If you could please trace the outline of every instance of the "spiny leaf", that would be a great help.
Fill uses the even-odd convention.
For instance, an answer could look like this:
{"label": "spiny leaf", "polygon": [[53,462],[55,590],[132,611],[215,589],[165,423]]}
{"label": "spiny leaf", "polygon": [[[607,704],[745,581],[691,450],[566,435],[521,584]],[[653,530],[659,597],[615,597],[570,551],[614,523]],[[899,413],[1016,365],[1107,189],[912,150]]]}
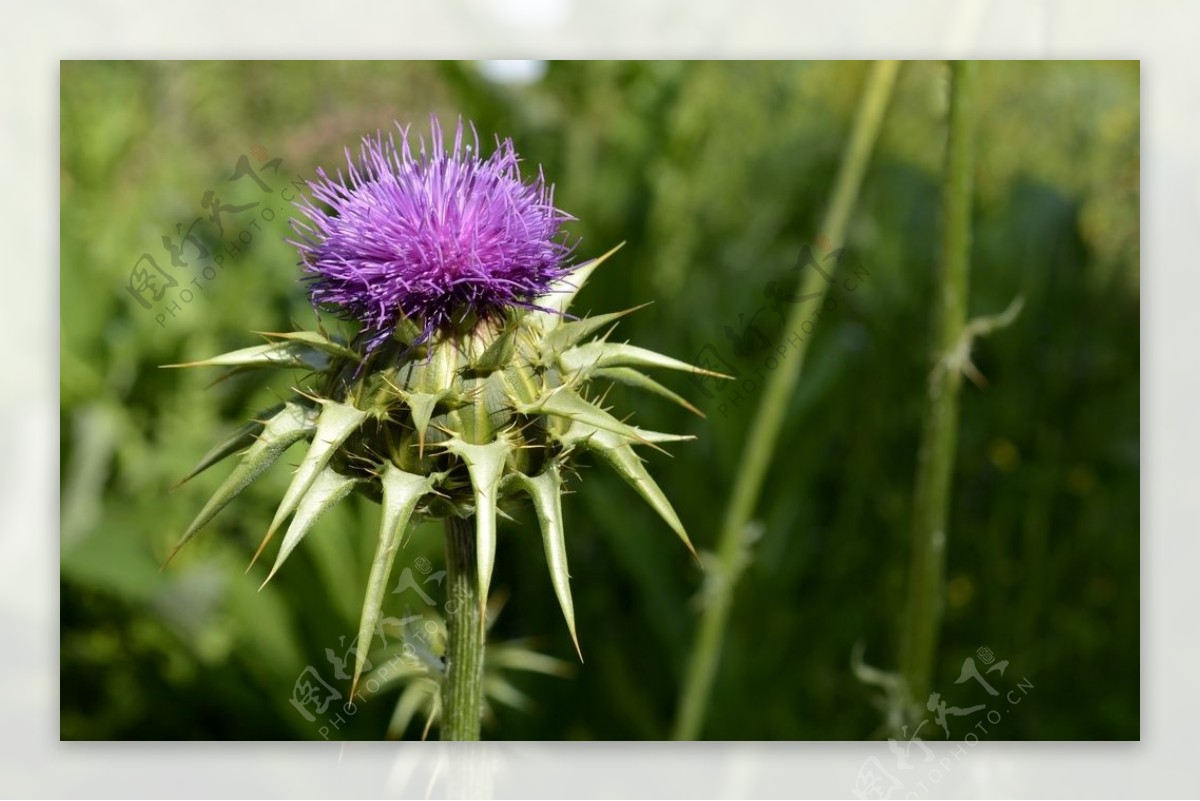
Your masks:
{"label": "spiny leaf", "polygon": [[166,368],[182,368],[218,366],[240,368],[278,367],[298,367],[318,371],[324,370],[329,364],[328,355],[321,350],[303,342],[281,341],[241,349],[206,359],[187,363],[162,365]]}
{"label": "spiny leaf", "polygon": [[562,479],[557,463],[551,462],[544,472],[534,478],[514,472],[518,485],[528,493],[535,508],[542,534],[546,558],[553,587],[566,621],[570,635],[582,662],[582,655],[576,632],[573,604],[569,582],[569,575],[564,537],[564,524],[561,505]]}
{"label": "spiny leaf", "polygon": [[310,410],[290,402],[278,413],[268,421],[259,437],[244,455],[235,469],[216,491],[197,516],[168,556],[166,562],[170,561],[181,548],[218,513],[271,465],[292,444],[314,431],[315,427]]}
{"label": "spiny leaf", "polygon": [[561,677],[569,676],[573,670],[571,664],[551,656],[534,651],[520,641],[509,641],[499,644],[489,645],[487,649],[486,661],[489,669],[499,670],[506,669],[532,672]]}
{"label": "spiny leaf", "polygon": [[286,533],[275,562],[267,577],[259,588],[264,587],[276,573],[294,549],[323,514],[347,496],[359,480],[339,473],[326,466],[306,490]]}
{"label": "spiny leaf", "polygon": [[405,381],[410,391],[434,394],[444,393],[455,383],[454,379],[460,367],[458,350],[450,347],[434,347],[426,358],[417,362],[411,362],[402,370],[407,373]]}
{"label": "spiny leaf", "polygon": [[390,689],[400,682],[405,682],[429,675],[423,664],[407,664],[406,656],[401,648],[371,652],[372,661],[375,665],[386,666],[386,670],[376,667],[364,675],[364,691],[351,696],[351,700],[357,703],[360,698],[372,698]]}
{"label": "spiny leaf", "polygon": [[419,324],[411,318],[402,314],[398,318],[394,326],[393,336],[396,341],[409,345],[413,343],[420,337],[424,330],[422,325]]}
{"label": "spiny leaf", "polygon": [[537,299],[536,305],[552,311],[537,313],[542,321],[544,331],[551,331],[559,324],[562,314],[566,312],[577,295],[596,268],[623,246],[623,242],[601,256],[578,266],[568,275],[553,283],[548,292]]}
{"label": "spiny leaf", "polygon": [[637,436],[637,441],[630,444],[642,444],[644,443],[651,444],[690,441],[697,439],[695,435],[674,434],[651,431],[634,426],[630,426]]}
{"label": "spiny leaf", "polygon": [[445,447],[460,458],[467,466],[475,499],[477,572],[479,593],[481,606],[486,603],[495,556],[496,544],[496,510],[498,487],[512,443],[503,435],[499,435],[496,440],[486,446],[467,443],[456,437],[445,443]]}
{"label": "spiny leaf", "polygon": [[433,489],[435,477],[410,474],[387,462],[380,477],[383,492],[381,521],[378,542],[368,579],[357,640],[358,647],[351,688],[351,698],[353,698],[368,655],[368,648],[379,620],[385,592],[397,551],[403,546],[408,521],[421,498]]}
{"label": "spiny leaf", "polygon": [[425,725],[422,732],[421,740],[426,741],[432,726],[441,716],[442,704],[442,698],[440,689],[433,694]]}
{"label": "spiny leaf", "polygon": [[534,706],[530,698],[515,687],[505,678],[498,676],[486,676],[483,682],[485,695],[498,702],[518,710],[527,712]]}
{"label": "spiny leaf", "polygon": [[210,449],[189,472],[171,488],[177,488],[215,464],[252,444],[265,427],[265,421],[279,413],[285,407],[282,403],[264,412],[256,415],[254,419],[246,422],[233,431],[227,438]]}
{"label": "spiny leaf", "polygon": [[316,429],[311,445],[286,492],[268,529],[251,562],[251,568],[277,529],[296,509],[301,499],[327,464],[333,454],[360,425],[368,414],[350,405],[329,402],[325,402],[316,421]]}
{"label": "spiny leaf", "polygon": [[401,694],[391,720],[387,729],[387,736],[397,738],[402,736],[417,713],[424,705],[429,705],[431,718],[438,708],[439,688],[435,682],[429,679],[418,679],[409,684]]}
{"label": "spiny leaf", "polygon": [[599,454],[626,482],[631,485],[675,532],[695,557],[695,550],[670,502],[646,469],[642,461],[633,450],[629,442],[610,431],[594,427],[577,421],[560,439],[567,446],[581,445]]}
{"label": "spiny leaf", "polygon": [[529,364],[514,363],[507,366],[504,370],[493,373],[489,378],[489,382],[499,384],[503,395],[509,399],[516,409],[523,404],[528,404],[536,402],[543,392],[543,381]]}
{"label": "spiny leaf", "polygon": [[511,361],[516,345],[517,326],[509,321],[499,336],[494,339],[480,355],[471,361],[471,366],[474,370],[489,372],[501,369]]}
{"label": "spiny leaf", "polygon": [[688,372],[699,375],[732,380],[731,376],[707,370],[647,349],[623,343],[613,343],[604,341],[586,343],[563,352],[560,357],[560,363],[565,371],[570,372],[595,368],[620,367],[657,367]]}
{"label": "spiny leaf", "polygon": [[[428,617],[421,614],[409,615],[406,611],[404,618],[385,618],[375,633],[386,641],[385,633],[399,631],[396,644],[369,651],[369,657],[374,664],[373,670],[366,675],[380,685],[389,681],[382,666],[385,662],[392,665],[401,660],[409,672],[440,676],[446,666],[440,654],[433,649],[443,650],[442,643],[445,637],[445,626],[441,618],[435,612]],[[426,634],[415,632],[417,621],[421,621],[421,628]]]}
{"label": "spiny leaf", "polygon": [[684,398],[653,379],[637,370],[627,367],[610,367],[593,370],[592,378],[612,380],[636,388],[645,390],[658,395],[674,402],[691,412],[703,418],[704,414]]}
{"label": "spiny leaf", "polygon": [[307,331],[284,333],[257,332],[270,339],[280,339],[308,345],[330,355],[351,360],[357,362],[361,360],[359,354],[340,343],[319,333]]}
{"label": "spiny leaf", "polygon": [[438,393],[418,392],[409,392],[405,394],[405,400],[409,407],[413,423],[418,435],[419,453],[420,458],[424,458],[424,450],[427,427],[436,406],[448,393],[444,390]]}
{"label": "spiny leaf", "polygon": [[629,309],[617,312],[591,316],[561,324],[542,338],[542,357],[547,363],[551,363],[559,353],[575,345],[590,335],[625,316],[650,304],[643,304]]}
{"label": "spiny leaf", "polygon": [[568,386],[561,386],[543,396],[532,404],[517,404],[518,410],[525,414],[539,414],[556,416],[579,422],[615,433],[629,439],[640,440],[634,428],[622,422],[598,406],[584,399]]}

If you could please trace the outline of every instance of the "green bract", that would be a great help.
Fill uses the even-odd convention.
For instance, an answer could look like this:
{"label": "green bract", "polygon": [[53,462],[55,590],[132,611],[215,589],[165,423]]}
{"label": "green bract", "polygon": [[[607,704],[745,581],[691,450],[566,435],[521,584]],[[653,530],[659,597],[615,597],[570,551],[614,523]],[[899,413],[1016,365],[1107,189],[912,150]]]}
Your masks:
{"label": "green bract", "polygon": [[[631,485],[691,550],[691,543],[675,511],[633,448],[693,438],[645,431],[622,421],[596,403],[591,383],[617,381],[663,395],[694,411],[690,404],[640,371],[655,367],[717,375],[642,348],[610,342],[600,332],[627,312],[575,319],[563,315],[579,288],[613,251],[579,267],[537,302],[548,311],[510,309],[505,317],[471,320],[415,345],[421,330],[402,324],[391,340],[365,357],[320,333],[268,334],[269,343],[182,366],[299,367],[313,371],[310,380],[285,403],[263,413],[206,454],[187,479],[241,450],[240,462],[189,526],[171,556],[299,439],[310,443],[254,558],[288,522],[269,580],[324,512],[355,490],[382,504],[381,526],[361,614],[359,642],[369,642],[377,624],[392,565],[411,521],[425,517],[475,516],[479,598],[486,599],[495,556],[497,508],[521,495],[531,499],[541,527],[551,581],[578,650],[568,573],[561,502],[564,471],[577,451],[594,451]],[[353,679],[356,686],[368,653],[359,648]]]}

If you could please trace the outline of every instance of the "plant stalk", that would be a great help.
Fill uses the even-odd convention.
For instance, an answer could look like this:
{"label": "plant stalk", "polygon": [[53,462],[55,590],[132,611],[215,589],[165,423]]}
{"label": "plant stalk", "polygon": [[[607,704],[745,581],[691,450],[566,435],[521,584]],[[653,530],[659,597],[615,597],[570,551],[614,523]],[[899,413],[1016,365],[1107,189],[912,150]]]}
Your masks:
{"label": "plant stalk", "polygon": [[442,689],[442,706],[441,739],[451,741],[479,741],[483,702],[483,687],[485,640],[483,601],[479,596],[477,576],[475,521],[473,517],[463,518],[451,517],[446,520],[447,605],[446,610],[447,632],[446,674]]}
{"label": "plant stalk", "polygon": [[[808,339],[804,336],[794,350],[768,378],[746,442],[718,540],[715,563],[709,570],[716,573],[702,616],[681,693],[673,739],[695,740],[702,732],[708,702],[724,642],[736,582],[746,560],[748,528],[785,418],[787,408],[803,365]],[[844,243],[846,230],[898,73],[899,61],[881,61],[871,65],[820,232],[837,249]],[[822,305],[830,283],[818,270],[807,270],[800,295],[817,295],[816,306],[810,301],[794,305],[784,330],[784,336],[799,330],[814,310]]]}
{"label": "plant stalk", "polygon": [[951,64],[949,127],[941,197],[943,218],[935,296],[928,391],[924,410],[914,490],[912,541],[908,581],[908,595],[901,640],[901,673],[910,710],[923,716],[931,685],[938,635],[942,618],[948,508],[956,445],[962,372],[952,358],[963,337],[966,323],[971,232],[975,63],[962,61]]}

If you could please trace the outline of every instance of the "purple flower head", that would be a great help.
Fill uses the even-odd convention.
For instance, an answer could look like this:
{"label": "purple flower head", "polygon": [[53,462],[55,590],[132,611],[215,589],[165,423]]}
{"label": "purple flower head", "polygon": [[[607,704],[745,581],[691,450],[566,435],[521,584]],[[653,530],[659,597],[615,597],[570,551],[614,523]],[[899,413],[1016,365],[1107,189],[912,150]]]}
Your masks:
{"label": "purple flower head", "polygon": [[447,152],[438,120],[432,117],[430,150],[421,138],[416,156],[409,147],[408,128],[402,128],[399,148],[393,137],[364,138],[357,165],[347,149],[348,177],[339,172],[335,181],[318,168],[318,180],[308,184],[313,197],[296,202],[308,220],[293,221],[313,305],[330,307],[361,324],[365,350],[371,352],[389,338],[401,317],[410,318],[423,329],[423,337],[472,313],[488,317],[512,306],[528,307],[558,279],[574,269],[565,263],[572,250],[559,234],[562,223],[573,218],[553,206],[553,187],[547,185],[540,171],[532,181],[522,182],[512,140],[499,141],[489,157],[483,157],[472,125],[472,144],[463,144],[463,121],[458,122],[452,147]]}

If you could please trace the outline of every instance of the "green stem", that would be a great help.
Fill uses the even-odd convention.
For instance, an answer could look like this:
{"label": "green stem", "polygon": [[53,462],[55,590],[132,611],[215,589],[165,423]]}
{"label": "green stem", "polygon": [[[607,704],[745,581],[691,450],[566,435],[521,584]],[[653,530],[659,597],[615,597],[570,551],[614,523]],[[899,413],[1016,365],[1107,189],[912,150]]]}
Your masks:
{"label": "green stem", "polygon": [[973,89],[976,66],[970,62],[954,62],[951,67],[949,130],[941,198],[943,210],[941,249],[933,308],[933,329],[927,399],[925,404],[914,489],[912,543],[906,611],[902,620],[904,631],[901,643],[901,673],[910,707],[922,713],[929,694],[942,611],[948,507],[957,433],[962,372],[950,356],[957,352],[966,324],[971,217],[974,124]]}
{"label": "green stem", "polygon": [[[804,359],[808,338],[802,336],[795,350],[770,374],[748,435],[719,537],[715,565],[709,568],[715,579],[708,595],[682,689],[673,738],[683,740],[696,739],[701,733],[710,693],[723,646],[735,585],[746,558],[746,535]],[[866,81],[821,230],[833,248],[840,247],[896,78],[900,62],[885,61],[874,63]],[[811,301],[794,305],[784,333],[798,331],[823,302],[830,282],[817,270],[807,270],[800,295],[819,295],[815,306]]]}
{"label": "green stem", "polygon": [[451,517],[446,520],[447,604],[447,633],[446,676],[442,689],[441,740],[479,741],[483,699],[483,685],[485,642],[483,608],[478,589],[475,546],[475,519]]}

